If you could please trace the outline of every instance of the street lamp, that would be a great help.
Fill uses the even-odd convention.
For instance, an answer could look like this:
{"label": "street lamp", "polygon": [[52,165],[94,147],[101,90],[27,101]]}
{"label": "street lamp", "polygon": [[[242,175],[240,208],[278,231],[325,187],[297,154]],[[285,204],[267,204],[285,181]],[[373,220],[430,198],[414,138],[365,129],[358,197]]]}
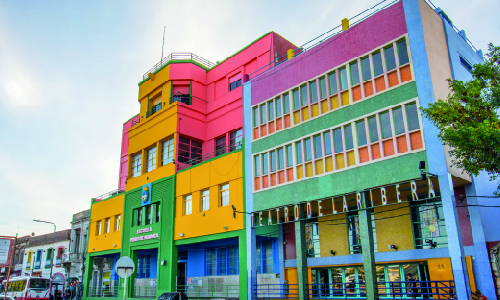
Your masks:
{"label": "street lamp", "polygon": [[55,223],[41,220],[33,220],[34,222],[38,222],[52,224],[54,227],[54,232],[53,247],[51,257],[52,255],[51,260],[50,277],[50,281],[49,290],[51,294],[52,292],[52,281],[53,263],[54,257],[55,243],[55,239],[56,227]]}

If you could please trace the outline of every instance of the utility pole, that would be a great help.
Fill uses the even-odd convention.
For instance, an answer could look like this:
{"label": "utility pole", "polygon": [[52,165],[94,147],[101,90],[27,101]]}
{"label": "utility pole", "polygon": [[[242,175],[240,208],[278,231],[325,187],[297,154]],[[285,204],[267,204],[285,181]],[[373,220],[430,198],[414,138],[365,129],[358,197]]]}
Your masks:
{"label": "utility pole", "polygon": [[166,26],[164,26],[163,38],[162,45],[162,51],[160,63],[160,68],[162,64],[163,56],[164,44],[165,32]]}
{"label": "utility pole", "polygon": [[[56,238],[56,227],[55,223],[46,221],[38,220],[34,220],[32,221],[38,222],[51,224],[55,227],[54,228],[53,247],[51,260],[50,273],[50,284],[49,288],[50,294],[52,291],[52,278],[53,268],[54,254]],[[63,287],[64,289],[64,286]]]}

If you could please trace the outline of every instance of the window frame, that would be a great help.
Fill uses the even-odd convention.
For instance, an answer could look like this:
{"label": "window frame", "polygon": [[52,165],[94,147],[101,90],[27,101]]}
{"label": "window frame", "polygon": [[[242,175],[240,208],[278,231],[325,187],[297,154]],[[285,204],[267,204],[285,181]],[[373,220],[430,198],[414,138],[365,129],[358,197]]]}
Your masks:
{"label": "window frame", "polygon": [[219,185],[220,196],[220,200],[219,203],[221,207],[226,206],[228,206],[230,203],[230,195],[229,190],[230,188],[229,183],[227,183]]}
{"label": "window frame", "polygon": [[186,215],[191,215],[193,211],[192,210],[192,194],[188,194],[183,196],[183,204],[184,209],[183,211],[183,215],[188,216]]}

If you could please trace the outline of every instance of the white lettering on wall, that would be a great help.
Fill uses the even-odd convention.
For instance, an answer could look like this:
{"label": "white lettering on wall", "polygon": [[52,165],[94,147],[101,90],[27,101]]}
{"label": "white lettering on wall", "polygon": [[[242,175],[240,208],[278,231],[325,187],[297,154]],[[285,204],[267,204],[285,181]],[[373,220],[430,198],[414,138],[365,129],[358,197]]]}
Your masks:
{"label": "white lettering on wall", "polygon": [[386,190],[383,186],[381,189],[380,187],[381,193],[382,203],[383,205],[387,205],[387,201]]}
{"label": "white lettering on wall", "polygon": [[152,231],[152,227],[148,227],[150,228],[145,228],[139,229],[135,232],[138,234],[150,232]]}
{"label": "white lettering on wall", "polygon": [[432,178],[428,178],[429,192],[428,198],[429,196],[429,198],[433,197],[432,198],[436,197],[436,196],[433,185],[431,179]]}
{"label": "white lettering on wall", "polygon": [[130,242],[136,242],[145,240],[154,239],[159,237],[158,233],[153,233],[155,234],[151,234],[137,237],[131,238],[130,237]]}
{"label": "white lettering on wall", "polygon": [[312,211],[311,202],[308,202],[306,206],[307,208],[307,217],[310,218],[312,217]]}
{"label": "white lettering on wall", "polygon": [[411,181],[411,187],[412,197],[413,201],[419,200],[418,197],[417,190],[417,186],[415,181]]}
{"label": "white lettering on wall", "polygon": [[318,202],[318,216],[321,216],[319,217],[323,216],[322,212],[321,211],[322,207],[321,205],[322,201],[320,199]]}
{"label": "white lettering on wall", "polygon": [[268,225],[272,225],[272,213],[270,209],[268,212]]}
{"label": "white lettering on wall", "polygon": [[396,184],[396,192],[397,202],[400,203],[403,201],[400,199],[400,193],[399,189],[400,185],[398,184]]}
{"label": "white lettering on wall", "polygon": [[343,198],[343,212],[348,212],[348,209],[346,201],[346,197],[344,195]]}
{"label": "white lettering on wall", "polygon": [[294,208],[294,210],[295,220],[298,221],[300,217],[299,214],[299,205],[295,205]]}

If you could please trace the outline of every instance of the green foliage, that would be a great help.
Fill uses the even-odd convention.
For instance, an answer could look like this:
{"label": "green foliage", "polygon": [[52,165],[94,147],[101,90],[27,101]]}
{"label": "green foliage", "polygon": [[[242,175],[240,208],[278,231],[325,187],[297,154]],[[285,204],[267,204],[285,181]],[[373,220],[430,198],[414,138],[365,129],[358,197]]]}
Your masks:
{"label": "green foliage", "polygon": [[439,136],[443,143],[450,146],[453,166],[461,168],[470,175],[478,175],[480,171],[485,171],[490,175],[492,180],[498,179],[500,175],[500,122],[498,114],[500,106],[500,47],[490,44],[485,63],[474,65],[472,72],[473,77],[470,81],[448,80],[449,86],[451,91],[446,101],[441,99],[425,108],[421,108],[423,115],[433,122],[440,130]]}

